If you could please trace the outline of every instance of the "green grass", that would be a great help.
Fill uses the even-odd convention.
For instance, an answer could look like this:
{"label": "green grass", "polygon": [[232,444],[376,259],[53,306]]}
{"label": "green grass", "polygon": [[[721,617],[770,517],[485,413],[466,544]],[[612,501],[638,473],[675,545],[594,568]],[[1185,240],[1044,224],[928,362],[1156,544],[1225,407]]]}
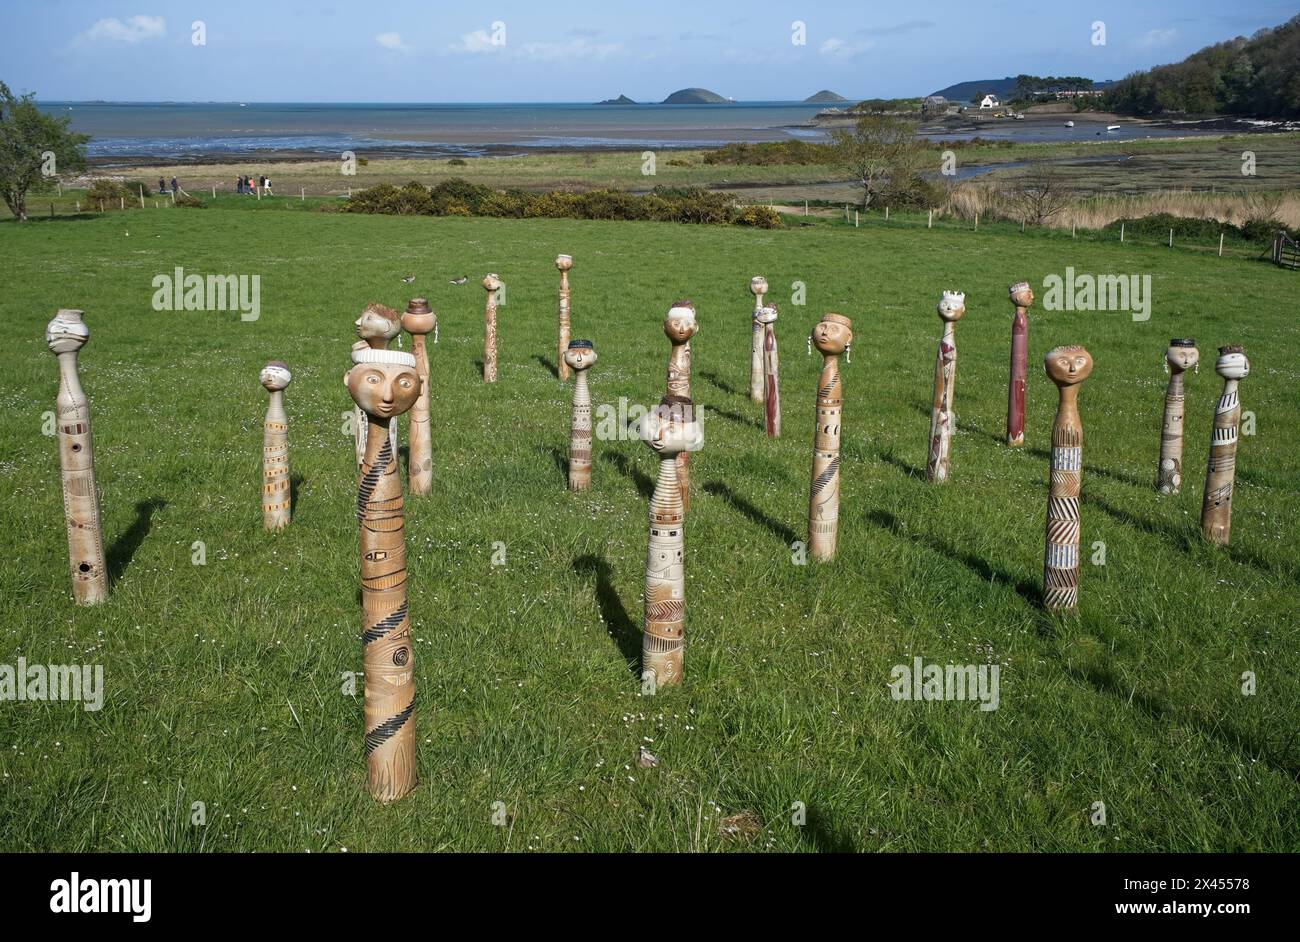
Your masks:
{"label": "green grass", "polygon": [[[99,713],[68,703],[0,703],[0,849],[101,850],[750,850],[1300,850],[1296,592],[1300,560],[1293,271],[1150,246],[1023,237],[1013,231],[824,226],[768,232],[662,224],[371,217],[205,209],[0,225],[7,288],[0,297],[0,338],[8,353],[0,383],[0,533],[9,545],[0,576],[0,662],[103,664],[108,694]],[[427,294],[441,318],[441,344],[432,350],[435,492],[407,502],[422,785],[394,807],[377,807],[365,793],[361,701],[341,694],[342,672],[361,670],[353,450],[341,430],[352,319],[369,298],[399,307],[411,293]],[[574,335],[592,338],[601,358],[590,378],[596,403],[653,403],[664,389],[663,313],[676,297],[694,298],[703,328],[693,343],[694,393],[707,416],[687,528],[687,682],[682,688],[642,698],[636,674],[651,451],[637,441],[597,441],[594,489],[578,496],[564,490],[570,391],[553,378],[557,251],[574,255]],[[114,578],[110,603],[87,611],[71,604],[55,441],[41,432],[58,383],[41,331],[58,306],[85,308],[93,337],[80,358],[92,409],[105,541]],[[1038,364],[1057,343],[1086,343],[1097,363],[1084,389],[1083,549],[1105,542],[1106,565],[1085,564],[1079,614],[1054,618],[1039,608],[1049,429],[1056,395]],[[857,339],[846,367],[840,555],[832,565],[792,566],[789,542],[804,538],[817,364],[804,353],[807,330],[826,309],[852,316]],[[1065,271],[1152,275],[1153,317],[1031,310],[1027,448],[1002,446],[1010,314],[1005,285]],[[1201,480],[1215,398],[1214,347],[1243,342],[1254,366],[1241,391],[1258,433],[1241,441],[1232,547],[1216,550],[1197,535]],[[954,483],[936,488],[923,479],[940,289],[965,289],[969,313],[960,324]],[[260,529],[261,365],[287,359],[295,521],[279,536]],[[765,273],[781,306],[783,438],[766,440],[747,395],[751,274]],[[1185,493],[1172,499],[1153,492],[1169,336],[1196,336],[1205,366],[1188,383]],[[1001,664],[1001,707],[892,701],[889,670],[919,654],[929,662]],[[262,315],[153,312],[151,278],[179,266],[196,273],[260,274]],[[474,281],[491,269],[508,283],[500,320],[501,381],[480,382],[483,292]],[[718,819],[748,811],[763,827],[751,840],[719,836]],[[660,757],[658,769],[636,767],[640,744]],[[1240,694],[1242,671],[1258,674],[1258,694]],[[791,282],[807,284],[807,306],[790,304]],[[1088,823],[1095,801],[1107,804],[1107,827]],[[490,565],[493,541],[507,544],[507,566]],[[495,801],[511,814],[508,828],[490,824]],[[807,826],[790,824],[793,802],[807,805]],[[206,802],[207,825],[190,824],[194,801]],[[191,565],[193,542],[206,544],[207,565]]]}

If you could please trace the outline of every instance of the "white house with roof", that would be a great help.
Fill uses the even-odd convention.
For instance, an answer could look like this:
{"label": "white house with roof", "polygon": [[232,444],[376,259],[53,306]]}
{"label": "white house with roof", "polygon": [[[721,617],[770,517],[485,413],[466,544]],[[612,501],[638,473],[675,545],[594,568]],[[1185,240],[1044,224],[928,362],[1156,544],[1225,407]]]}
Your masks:
{"label": "white house with roof", "polygon": [[979,109],[992,109],[1000,106],[1000,102],[994,94],[989,93],[989,94],[984,95],[979,104]]}

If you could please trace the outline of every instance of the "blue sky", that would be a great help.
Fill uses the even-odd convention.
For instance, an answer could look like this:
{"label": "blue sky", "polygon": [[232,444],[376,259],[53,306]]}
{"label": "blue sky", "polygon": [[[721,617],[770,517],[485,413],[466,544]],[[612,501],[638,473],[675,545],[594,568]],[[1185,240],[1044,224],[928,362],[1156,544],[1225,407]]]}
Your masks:
{"label": "blue sky", "polygon": [[[585,101],[625,94],[639,101],[656,101],[677,88],[698,85],[741,100],[796,99],[826,87],[852,98],[921,95],[955,82],[1020,74],[1080,74],[1100,79],[1179,59],[1210,43],[1282,23],[1297,12],[1296,3],[1271,0],[1168,0],[1164,3],[1018,0],[914,3],[701,0],[508,2],[435,2],[431,0],[134,0],[124,3],[84,0],[0,1],[0,80],[43,99],[311,101]],[[203,21],[206,44],[193,43],[194,21]],[[1105,23],[1105,45],[1093,43],[1095,21]],[[794,43],[796,20],[806,25],[804,44]]]}

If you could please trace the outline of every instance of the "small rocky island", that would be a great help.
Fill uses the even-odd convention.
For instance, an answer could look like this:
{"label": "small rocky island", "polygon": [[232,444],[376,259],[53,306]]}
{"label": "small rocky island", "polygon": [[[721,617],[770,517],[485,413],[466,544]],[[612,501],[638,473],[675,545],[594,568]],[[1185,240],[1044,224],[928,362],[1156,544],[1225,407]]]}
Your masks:
{"label": "small rocky island", "polygon": [[849,100],[830,90],[823,89],[804,99],[804,103],[815,104],[829,104],[846,102]]}
{"label": "small rocky island", "polygon": [[598,105],[634,105],[638,103],[621,93],[616,99],[608,99],[597,102]]}
{"label": "small rocky island", "polygon": [[675,91],[663,100],[663,104],[728,104],[730,100],[707,89],[693,87]]}

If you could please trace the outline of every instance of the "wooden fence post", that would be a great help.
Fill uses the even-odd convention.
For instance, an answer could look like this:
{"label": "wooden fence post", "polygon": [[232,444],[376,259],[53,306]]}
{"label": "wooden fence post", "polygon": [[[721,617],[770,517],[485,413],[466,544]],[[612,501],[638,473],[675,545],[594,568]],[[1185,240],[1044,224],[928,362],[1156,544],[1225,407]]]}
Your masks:
{"label": "wooden fence post", "polygon": [[854,222],[855,228],[859,228],[859,211],[855,209],[854,214]]}
{"label": "wooden fence post", "polygon": [[933,210],[931,209],[928,211],[927,228],[932,228]]}
{"label": "wooden fence post", "polygon": [[1125,234],[1125,224],[1123,221],[1121,224],[1120,242],[1123,243]]}
{"label": "wooden fence post", "polygon": [[974,231],[978,231],[978,224],[979,216],[977,212],[974,218]]}
{"label": "wooden fence post", "polygon": [[300,189],[300,201],[305,201],[305,187]]}
{"label": "wooden fence post", "polygon": [[143,194],[143,189],[142,185],[139,185],[139,200],[141,208],[145,208],[145,204]]}
{"label": "wooden fence post", "polygon": [[1174,231],[1171,227],[1169,235],[1169,247],[1172,248],[1172,246]]}
{"label": "wooden fence post", "polygon": [[889,208],[887,205],[885,209],[884,219],[887,223],[889,219]]}

